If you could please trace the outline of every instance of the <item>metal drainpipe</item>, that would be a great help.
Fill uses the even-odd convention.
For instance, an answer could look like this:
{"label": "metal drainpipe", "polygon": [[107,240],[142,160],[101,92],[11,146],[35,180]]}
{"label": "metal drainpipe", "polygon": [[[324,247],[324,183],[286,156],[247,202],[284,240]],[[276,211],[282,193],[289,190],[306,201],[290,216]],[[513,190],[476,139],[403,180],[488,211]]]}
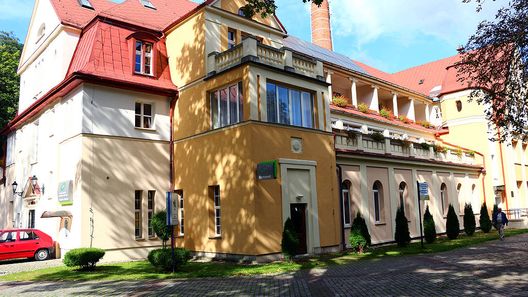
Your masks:
{"label": "metal drainpipe", "polygon": [[346,249],[345,233],[344,226],[344,219],[343,215],[344,211],[343,207],[342,186],[342,170],[341,165],[336,164],[338,180],[338,188],[339,190],[338,194],[340,207],[340,217],[341,237],[341,242],[342,250]]}

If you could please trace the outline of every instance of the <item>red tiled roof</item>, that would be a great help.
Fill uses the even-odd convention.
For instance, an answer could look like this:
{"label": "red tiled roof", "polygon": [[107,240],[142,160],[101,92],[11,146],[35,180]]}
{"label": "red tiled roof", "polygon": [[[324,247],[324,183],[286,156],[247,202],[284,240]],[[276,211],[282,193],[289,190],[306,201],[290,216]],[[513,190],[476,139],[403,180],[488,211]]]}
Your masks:
{"label": "red tiled roof", "polygon": [[356,60],[353,60],[354,64],[355,63],[368,73],[368,74],[377,78],[379,78],[389,82],[395,83],[392,74],[382,71],[378,69]]}
{"label": "red tiled roof", "polygon": [[150,0],[156,9],[147,8],[142,5],[139,0],[126,0],[121,3],[112,2],[111,0],[89,0],[94,9],[82,7],[77,0],[51,0],[54,8],[57,14],[63,23],[79,28],[83,28],[91,22],[97,15],[114,19],[150,29],[161,31],[168,25],[200,5],[188,0]]}
{"label": "red tiled roof", "polygon": [[96,76],[100,78],[121,81],[152,87],[156,87],[175,91],[176,87],[172,82],[170,76],[166,47],[163,40],[158,41],[154,46],[155,47],[153,64],[155,67],[154,71],[155,77],[133,74],[134,61],[133,54],[129,51],[135,47],[129,42],[133,42],[128,37],[135,32],[121,27],[115,26],[101,21],[97,21],[84,31],[79,42],[68,72],[67,76],[78,73]]}

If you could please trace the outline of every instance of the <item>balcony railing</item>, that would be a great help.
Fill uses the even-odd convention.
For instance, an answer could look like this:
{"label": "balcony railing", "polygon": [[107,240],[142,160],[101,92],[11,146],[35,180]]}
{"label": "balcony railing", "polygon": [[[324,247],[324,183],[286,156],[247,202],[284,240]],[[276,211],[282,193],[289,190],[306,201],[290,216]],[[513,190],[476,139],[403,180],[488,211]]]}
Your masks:
{"label": "balcony railing", "polygon": [[242,41],[242,43],[228,50],[221,53],[213,52],[208,55],[207,68],[208,75],[212,75],[240,64],[246,61],[251,61],[260,63],[280,69],[296,73],[313,78],[324,80],[323,75],[323,62],[297,54],[286,48],[276,48],[259,43],[254,38],[248,37]]}
{"label": "balcony railing", "polygon": [[371,138],[369,134],[357,133],[337,133],[335,139],[335,145],[336,149],[352,151],[361,151],[386,155],[391,155],[403,157],[411,157],[419,159],[447,162],[468,165],[482,165],[482,161],[480,156],[472,155],[463,153],[462,156],[454,150],[452,151],[448,149],[445,153],[434,152],[432,145],[429,149],[423,148],[420,144],[414,143],[405,143],[405,142],[387,137],[382,141],[376,141]]}

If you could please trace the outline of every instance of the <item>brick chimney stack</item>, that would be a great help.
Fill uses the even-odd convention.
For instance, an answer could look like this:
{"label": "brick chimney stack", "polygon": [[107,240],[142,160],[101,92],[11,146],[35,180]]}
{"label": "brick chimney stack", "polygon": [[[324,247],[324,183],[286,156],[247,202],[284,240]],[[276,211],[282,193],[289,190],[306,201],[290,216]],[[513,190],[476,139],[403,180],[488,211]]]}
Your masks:
{"label": "brick chimney stack", "polygon": [[329,50],[333,50],[331,33],[329,5],[328,0],[323,0],[323,1],[320,7],[312,3],[311,6],[311,17],[312,39],[312,43],[327,49]]}

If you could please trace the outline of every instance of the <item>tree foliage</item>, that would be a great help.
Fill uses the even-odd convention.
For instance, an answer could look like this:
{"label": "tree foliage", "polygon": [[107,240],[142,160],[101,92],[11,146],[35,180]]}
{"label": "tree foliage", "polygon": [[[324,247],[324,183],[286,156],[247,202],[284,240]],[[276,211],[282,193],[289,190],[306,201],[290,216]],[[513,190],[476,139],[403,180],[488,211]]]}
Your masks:
{"label": "tree foliage", "polygon": [[166,211],[160,211],[156,213],[155,213],[153,217],[152,216],[151,224],[154,232],[158,238],[162,240],[163,248],[167,247],[166,246],[166,243],[169,239],[171,235],[171,227],[166,225]]}
{"label": "tree foliage", "polygon": [[434,219],[429,210],[429,207],[427,206],[423,217],[424,235],[426,242],[430,244],[434,242],[436,238],[436,229]]}
{"label": "tree foliage", "polygon": [[398,246],[403,247],[410,243],[411,239],[409,230],[408,221],[405,215],[404,208],[402,204],[398,209],[396,215],[395,224],[396,222],[395,239],[396,243],[397,241]]}
{"label": "tree foliage", "polygon": [[352,230],[358,230],[365,239],[366,241],[366,245],[369,246],[371,245],[371,238],[365,219],[362,217],[360,212],[358,210],[358,212],[352,223],[351,231]]}
{"label": "tree foliage", "polygon": [[[460,48],[461,60],[455,67],[457,68],[459,82],[474,88],[470,96],[470,100],[475,100],[486,107],[486,115],[491,124],[501,132],[489,137],[493,140],[503,141],[512,136],[520,135],[524,136],[528,134],[528,74],[528,0],[512,0],[507,2],[508,6],[499,9],[494,20],[486,20],[481,22],[476,31],[469,39],[466,45]],[[464,0],[464,2],[477,2],[477,11],[481,10],[486,0]]]}
{"label": "tree foliage", "polygon": [[446,233],[449,239],[454,239],[458,238],[460,231],[460,225],[457,214],[456,213],[452,204],[449,205],[449,206],[446,223]]}
{"label": "tree foliage", "polygon": [[284,228],[282,235],[282,239],[281,244],[282,252],[286,258],[291,260],[297,253],[298,248],[300,242],[292,220],[288,218],[285,223]]}
{"label": "tree foliage", "polygon": [[491,221],[487,207],[486,203],[484,202],[481,207],[479,220],[480,228],[482,231],[482,232],[486,233],[490,232],[492,225]]}
{"label": "tree foliage", "polygon": [[6,126],[9,121],[15,116],[18,107],[19,89],[19,77],[17,74],[17,70],[22,48],[22,45],[12,32],[0,31],[0,107],[0,129]]}
{"label": "tree foliage", "polygon": [[[244,13],[245,17],[252,17],[257,14],[260,14],[264,18],[274,14],[277,8],[275,0],[247,0],[247,4],[241,8]],[[307,3],[313,3],[320,6],[323,0],[302,0],[302,2]]]}
{"label": "tree foliage", "polygon": [[464,231],[468,236],[472,236],[474,234],[476,227],[476,222],[472,207],[470,204],[466,203],[464,207],[464,218],[463,216]]}

